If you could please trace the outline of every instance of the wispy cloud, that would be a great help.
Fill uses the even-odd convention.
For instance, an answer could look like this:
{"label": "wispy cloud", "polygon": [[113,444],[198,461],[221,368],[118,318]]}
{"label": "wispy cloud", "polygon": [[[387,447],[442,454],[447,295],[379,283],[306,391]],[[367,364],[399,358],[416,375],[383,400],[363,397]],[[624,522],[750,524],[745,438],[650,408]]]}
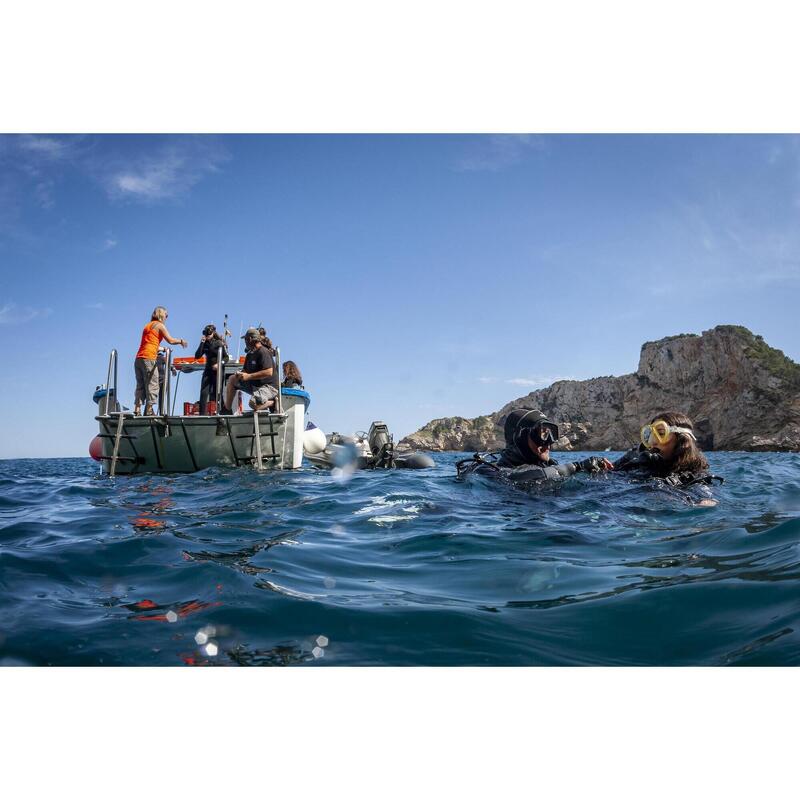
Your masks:
{"label": "wispy cloud", "polygon": [[68,157],[72,154],[77,139],[63,137],[59,138],[37,135],[23,135],[19,137],[18,146],[22,152],[36,155],[51,160],[60,160]]}
{"label": "wispy cloud", "polygon": [[532,153],[545,151],[547,147],[547,141],[543,136],[528,134],[501,134],[497,135],[474,137],[464,151],[457,159],[454,165],[456,171],[499,171],[522,161]]}
{"label": "wispy cloud", "polygon": [[108,232],[105,237],[101,246],[101,251],[107,251],[112,249],[116,247],[119,243],[117,238],[110,232]]}
{"label": "wispy cloud", "polygon": [[52,309],[48,308],[36,309],[28,306],[22,307],[18,307],[14,302],[9,302],[0,307],[0,325],[18,325],[27,323],[36,319],[42,319],[48,317],[52,313]]}
{"label": "wispy cloud", "polygon": [[492,384],[501,383],[532,388],[543,388],[552,384],[558,381],[567,380],[577,380],[577,378],[570,376],[564,376],[556,375],[552,376],[536,375],[529,377],[499,378],[495,377],[480,377],[479,382],[486,384]]}
{"label": "wispy cloud", "polygon": [[94,303],[86,304],[84,308],[91,310],[103,310],[105,305],[101,302],[96,302]]}
{"label": "wispy cloud", "polygon": [[112,161],[100,166],[100,178],[109,196],[113,199],[129,200],[150,203],[174,199],[186,193],[204,177],[219,170],[220,165],[229,158],[228,152],[215,140],[197,136],[168,141],[153,152],[143,153],[127,161]]}

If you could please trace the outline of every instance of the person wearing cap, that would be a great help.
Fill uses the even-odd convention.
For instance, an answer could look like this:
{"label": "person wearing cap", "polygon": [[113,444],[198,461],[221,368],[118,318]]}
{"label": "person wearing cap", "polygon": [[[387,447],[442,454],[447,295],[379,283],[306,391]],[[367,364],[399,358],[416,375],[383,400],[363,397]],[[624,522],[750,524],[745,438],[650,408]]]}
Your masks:
{"label": "person wearing cap", "polygon": [[235,393],[238,388],[252,395],[250,405],[256,411],[264,410],[272,403],[280,390],[275,362],[271,352],[265,345],[261,334],[257,328],[249,328],[243,337],[246,349],[244,368],[230,377],[226,385],[225,405],[221,413],[230,415]]}
{"label": "person wearing cap", "polygon": [[530,484],[566,478],[578,472],[598,472],[614,468],[606,458],[593,456],[581,461],[560,464],[550,456],[550,449],[559,439],[558,425],[552,422],[538,409],[521,408],[513,410],[506,418],[504,425],[505,448],[490,461],[477,454],[470,459],[458,463],[457,468],[460,478],[473,471],[495,477],[502,477],[516,484]]}
{"label": "person wearing cap", "polygon": [[159,345],[162,340],[166,340],[170,344],[180,344],[184,349],[187,345],[186,339],[176,338],[171,336],[164,323],[168,316],[167,308],[157,306],[151,316],[151,321],[143,328],[139,350],[136,355],[134,364],[136,381],[134,414],[138,416],[141,412],[141,403],[145,402],[145,416],[151,416],[155,413],[153,407],[158,400],[159,390],[159,377],[157,363]]}

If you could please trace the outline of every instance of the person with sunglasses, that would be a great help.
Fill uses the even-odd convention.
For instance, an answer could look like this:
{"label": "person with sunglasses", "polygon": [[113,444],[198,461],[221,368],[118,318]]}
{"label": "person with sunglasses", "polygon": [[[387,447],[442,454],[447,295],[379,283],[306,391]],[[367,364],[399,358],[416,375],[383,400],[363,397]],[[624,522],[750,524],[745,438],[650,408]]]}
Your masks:
{"label": "person with sunglasses", "polygon": [[513,410],[506,418],[504,425],[505,448],[498,454],[493,454],[486,458],[478,454],[457,464],[458,477],[474,472],[501,477],[516,484],[530,484],[566,478],[578,472],[594,473],[612,469],[612,464],[605,458],[593,456],[581,461],[560,464],[550,456],[551,447],[560,439],[558,425],[552,422],[538,409],[521,408]]}
{"label": "person with sunglasses", "polygon": [[708,462],[698,446],[692,423],[687,415],[675,411],[665,411],[656,415],[641,430],[641,443],[628,451],[614,463],[614,470],[629,473],[638,478],[660,478],[670,485],[684,487],[700,483],[710,483],[716,476],[710,475]]}

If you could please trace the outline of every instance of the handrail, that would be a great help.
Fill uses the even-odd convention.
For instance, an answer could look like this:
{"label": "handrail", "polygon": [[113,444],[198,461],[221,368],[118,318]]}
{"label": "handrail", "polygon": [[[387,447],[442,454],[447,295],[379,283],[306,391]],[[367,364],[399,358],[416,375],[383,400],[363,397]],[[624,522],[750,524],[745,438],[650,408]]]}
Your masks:
{"label": "handrail", "polygon": [[281,389],[282,379],[280,353],[280,348],[276,347],[276,364],[278,383],[277,410],[279,414],[282,413],[282,393]]}
{"label": "handrail", "polygon": [[226,351],[226,345],[224,345],[218,349],[217,364],[216,387],[216,415],[220,415],[222,403],[222,394],[224,382],[223,378],[225,370],[225,363],[223,360],[223,355]]}
{"label": "handrail", "polygon": [[172,349],[170,348],[166,348],[164,384],[162,388],[165,401],[164,405],[160,405],[159,410],[163,416],[170,416],[170,396]]}
{"label": "handrail", "polygon": [[109,398],[111,390],[111,379],[113,373],[114,381],[114,401],[116,407],[117,393],[117,349],[112,349],[110,353],[109,360],[106,387],[105,404],[105,408],[104,412],[106,416],[110,414],[109,407]]}

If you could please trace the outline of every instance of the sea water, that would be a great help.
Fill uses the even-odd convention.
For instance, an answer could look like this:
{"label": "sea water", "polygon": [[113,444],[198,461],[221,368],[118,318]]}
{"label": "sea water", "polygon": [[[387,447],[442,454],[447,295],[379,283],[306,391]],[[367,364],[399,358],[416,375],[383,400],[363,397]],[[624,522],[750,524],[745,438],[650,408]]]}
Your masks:
{"label": "sea water", "polygon": [[212,469],[189,475],[104,478],[90,459],[0,460],[0,664],[9,665],[781,665],[800,664],[800,454],[712,453],[708,460],[726,483],[710,490],[718,505],[704,507],[681,491],[612,474],[574,477],[555,487],[525,492],[477,476],[457,483],[454,464],[463,454],[437,454],[431,470],[358,472],[349,476],[306,468],[298,471],[258,473],[250,469]]}

